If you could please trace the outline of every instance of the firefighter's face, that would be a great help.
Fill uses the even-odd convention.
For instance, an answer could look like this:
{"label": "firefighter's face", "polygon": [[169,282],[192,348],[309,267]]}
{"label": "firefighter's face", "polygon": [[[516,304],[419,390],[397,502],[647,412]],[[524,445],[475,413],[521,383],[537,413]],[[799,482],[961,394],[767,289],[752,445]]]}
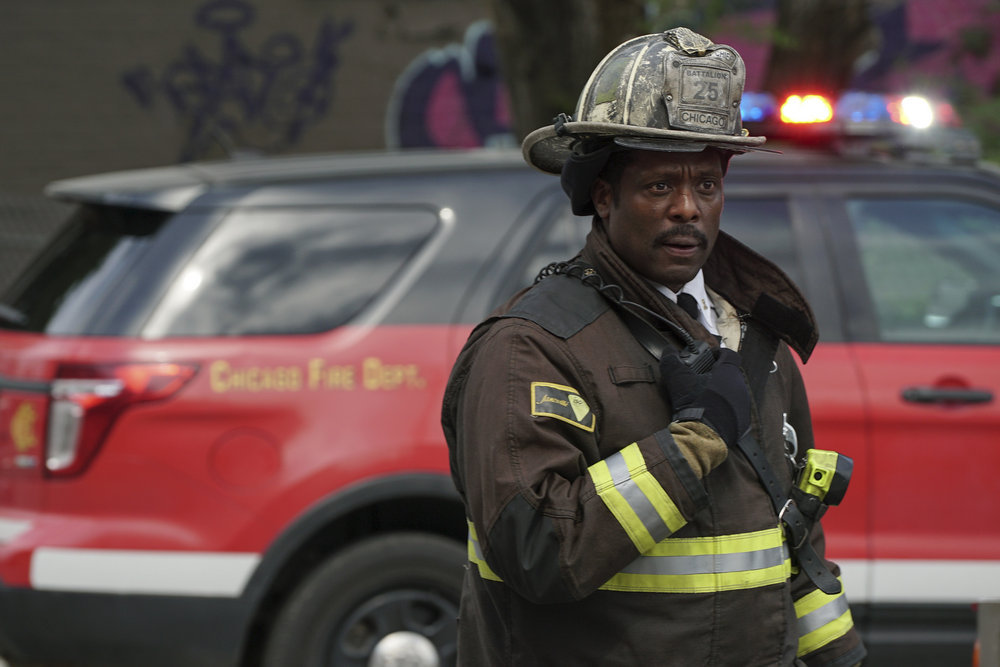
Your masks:
{"label": "firefighter's face", "polygon": [[[708,258],[717,238],[724,201],[722,164],[719,154],[711,150],[694,153],[678,153],[636,150],[612,159],[626,160],[623,164],[606,172],[607,178],[598,178],[592,189],[592,199],[598,214],[604,220],[612,247],[625,262],[643,277],[677,291],[694,277]],[[613,184],[619,170],[617,189]]]}

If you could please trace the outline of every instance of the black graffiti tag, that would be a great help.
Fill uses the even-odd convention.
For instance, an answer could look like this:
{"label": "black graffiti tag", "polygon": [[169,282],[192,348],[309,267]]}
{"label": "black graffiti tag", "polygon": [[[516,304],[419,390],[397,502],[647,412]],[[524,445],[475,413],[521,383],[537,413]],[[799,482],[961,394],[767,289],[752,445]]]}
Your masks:
{"label": "black graffiti tag", "polygon": [[255,51],[243,41],[240,33],[254,23],[257,14],[251,4],[242,0],[211,0],[200,7],[195,14],[195,26],[217,34],[219,46],[216,54],[211,55],[191,43],[183,46],[179,55],[158,73],[148,66],[141,65],[122,74],[121,83],[143,109],[153,111],[159,104],[166,105],[186,127],[186,137],[178,158],[184,162],[203,157],[217,144],[231,152],[242,149],[277,151],[296,145],[307,127],[321,119],[330,108],[334,95],[333,79],[339,65],[338,48],[353,31],[353,22],[337,22],[328,18],[320,23],[310,48],[297,35],[285,32],[273,33]]}

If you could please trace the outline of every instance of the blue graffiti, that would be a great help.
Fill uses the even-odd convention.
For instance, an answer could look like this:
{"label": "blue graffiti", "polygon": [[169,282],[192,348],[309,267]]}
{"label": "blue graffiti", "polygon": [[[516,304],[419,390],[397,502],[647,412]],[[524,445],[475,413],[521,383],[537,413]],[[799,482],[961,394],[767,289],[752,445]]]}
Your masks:
{"label": "blue graffiti", "polygon": [[499,71],[493,28],[489,22],[481,21],[468,26],[463,44],[453,44],[441,49],[427,51],[412,62],[396,81],[386,114],[386,145],[391,148],[435,147],[440,148],[464,148],[487,145],[507,145],[512,143],[507,96]]}
{"label": "blue graffiti", "polygon": [[211,0],[200,7],[195,14],[195,26],[217,34],[219,39],[218,55],[214,58],[192,44],[185,45],[179,56],[159,73],[144,65],[123,73],[121,83],[141,108],[152,111],[161,99],[187,126],[186,138],[180,154],[181,162],[205,157],[213,147],[220,144],[229,152],[242,149],[279,151],[297,144],[307,127],[325,117],[334,97],[333,77],[339,65],[338,47],[353,32],[353,23],[326,19],[320,24],[310,50],[294,33],[274,33],[254,51],[241,40],[240,33],[254,23],[256,13],[252,5],[241,0]]}

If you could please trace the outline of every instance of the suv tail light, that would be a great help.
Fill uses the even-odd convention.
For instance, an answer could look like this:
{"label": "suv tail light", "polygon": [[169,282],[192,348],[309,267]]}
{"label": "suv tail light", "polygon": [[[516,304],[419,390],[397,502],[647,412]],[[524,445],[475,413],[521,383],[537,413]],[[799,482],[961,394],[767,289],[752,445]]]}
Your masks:
{"label": "suv tail light", "polygon": [[76,475],[83,471],[93,458],[116,419],[128,408],[139,403],[161,400],[170,397],[183,387],[197,371],[197,366],[189,364],[163,363],[138,363],[134,364],[60,364],[51,386],[52,400],[49,415],[45,469],[50,476],[65,477]]}

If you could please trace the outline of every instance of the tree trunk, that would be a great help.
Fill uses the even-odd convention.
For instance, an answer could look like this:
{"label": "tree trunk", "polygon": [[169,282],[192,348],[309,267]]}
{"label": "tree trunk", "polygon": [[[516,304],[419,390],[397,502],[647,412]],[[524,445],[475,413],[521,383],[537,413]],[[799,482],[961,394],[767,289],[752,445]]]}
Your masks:
{"label": "tree trunk", "polygon": [[644,3],[640,0],[492,0],[500,63],[510,99],[512,129],[519,142],[528,132],[549,123],[559,113],[573,114],[579,94],[593,70],[606,53],[625,40],[636,35],[644,20]]}
{"label": "tree trunk", "polygon": [[874,29],[869,12],[869,0],[777,0],[776,30],[764,87],[779,97],[794,92],[822,93],[832,94],[845,90],[852,80],[856,59],[875,45]]}

